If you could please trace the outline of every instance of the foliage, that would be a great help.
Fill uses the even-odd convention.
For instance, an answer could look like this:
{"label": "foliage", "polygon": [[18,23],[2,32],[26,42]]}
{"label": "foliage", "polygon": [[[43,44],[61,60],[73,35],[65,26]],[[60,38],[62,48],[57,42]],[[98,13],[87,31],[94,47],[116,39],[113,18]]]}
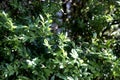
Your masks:
{"label": "foliage", "polygon": [[114,24],[119,24],[119,14],[120,16],[119,9],[120,5],[118,3],[117,5],[117,0],[110,0],[112,1],[108,0],[107,1],[105,0],[101,0],[103,1],[97,0],[77,0],[79,1],[74,1],[70,2],[70,1],[64,3],[66,4],[63,4],[64,16],[64,20],[68,26],[66,27],[71,30],[71,36],[74,36],[72,37],[76,39],[80,36],[83,37],[87,41],[91,40],[92,36],[94,32],[98,34],[98,36],[102,38],[103,37],[104,37],[106,30],[107,32],[108,30],[110,34],[111,25],[112,26],[116,25]]}
{"label": "foliage", "polygon": [[[115,0],[107,1],[101,0],[103,1],[95,0],[79,0],[82,2],[73,1],[71,2],[66,0],[61,3],[61,1],[47,0],[43,1],[21,0],[22,1],[15,0],[2,1],[6,6],[2,4],[0,14],[0,62],[1,60],[0,67],[0,79],[3,80],[120,80],[120,71],[119,67],[120,59],[119,50],[120,52],[119,45],[120,47],[119,40],[119,22],[120,16],[119,9],[119,1]],[[53,31],[52,24],[56,22],[59,26],[59,28],[55,29],[56,31]],[[58,12],[63,9],[62,16],[63,17],[53,14]],[[67,10],[65,6],[69,4],[71,7]],[[59,22],[59,18],[63,20],[63,22]],[[69,19],[68,16],[72,16]],[[60,32],[57,31],[61,30]]]}

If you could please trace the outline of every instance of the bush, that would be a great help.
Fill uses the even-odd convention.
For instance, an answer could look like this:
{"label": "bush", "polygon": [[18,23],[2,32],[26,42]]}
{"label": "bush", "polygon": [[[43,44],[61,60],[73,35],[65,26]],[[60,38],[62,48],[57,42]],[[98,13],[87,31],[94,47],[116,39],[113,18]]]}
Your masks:
{"label": "bush", "polygon": [[[75,1],[69,3],[69,1],[63,3],[63,18],[62,18],[64,22],[60,23],[59,24],[58,17],[59,16],[53,15],[62,8],[62,4],[60,4],[60,1],[46,1],[40,2],[29,0],[23,1],[11,0],[13,1],[8,1],[10,6],[1,6],[6,9],[0,12],[0,62],[1,60],[0,67],[0,79],[5,80],[80,80],[119,80],[120,76],[120,71],[119,66],[120,68],[119,62],[120,64],[119,55],[119,35],[116,36],[112,33],[116,31],[113,29],[119,26],[118,22],[119,12],[115,9],[119,10],[118,5],[119,7],[119,1],[117,2],[105,1],[101,1],[91,0],[79,2]],[[71,18],[69,19],[67,18],[65,12],[64,6],[68,4],[68,3],[72,5],[76,11],[71,12]],[[16,12],[16,9],[19,13],[14,16],[13,12]],[[51,27],[55,22],[58,23],[56,26]],[[31,3],[25,5],[21,3],[27,3],[27,1]],[[115,11],[111,14],[113,8]],[[84,5],[79,7],[79,4]],[[14,8],[11,10],[10,9],[10,7]],[[73,20],[76,23],[72,23]],[[93,16],[95,18],[92,20]],[[27,13],[30,13],[28,16]],[[40,9],[40,11],[36,11]],[[31,10],[33,13],[31,14]],[[79,13],[81,14],[79,17]],[[57,31],[62,30],[59,32]],[[5,3],[5,1],[2,2]],[[82,4],[85,3],[85,5]]]}

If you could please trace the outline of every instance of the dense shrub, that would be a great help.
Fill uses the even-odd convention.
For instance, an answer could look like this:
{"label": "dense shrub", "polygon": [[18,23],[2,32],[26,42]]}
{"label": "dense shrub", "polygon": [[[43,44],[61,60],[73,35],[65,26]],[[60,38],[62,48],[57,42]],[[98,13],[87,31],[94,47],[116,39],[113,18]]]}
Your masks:
{"label": "dense shrub", "polygon": [[112,1],[87,0],[69,1],[70,0],[61,1],[47,0],[43,1],[21,0],[22,1],[14,0],[6,0],[1,2],[0,23],[0,62],[1,60],[0,67],[0,79],[3,80],[120,80],[120,72],[119,65],[120,61],[119,56],[120,51],[119,48],[120,44],[119,43],[119,22],[120,16],[119,9],[120,11],[119,4],[120,2],[116,0]]}

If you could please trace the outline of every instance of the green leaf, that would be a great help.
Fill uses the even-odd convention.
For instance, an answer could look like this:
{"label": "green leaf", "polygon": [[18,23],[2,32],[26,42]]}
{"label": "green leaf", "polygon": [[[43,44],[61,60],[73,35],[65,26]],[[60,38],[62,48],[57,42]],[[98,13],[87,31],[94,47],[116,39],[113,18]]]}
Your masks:
{"label": "green leaf", "polygon": [[76,50],[74,49],[72,49],[70,55],[71,53],[71,56],[75,59],[79,58],[78,57],[78,54]]}

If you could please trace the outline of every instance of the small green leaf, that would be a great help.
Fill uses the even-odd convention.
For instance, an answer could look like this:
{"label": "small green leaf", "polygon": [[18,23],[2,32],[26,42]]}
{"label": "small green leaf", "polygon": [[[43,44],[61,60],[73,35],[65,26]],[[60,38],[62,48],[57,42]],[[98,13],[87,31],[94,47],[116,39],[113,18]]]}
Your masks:
{"label": "small green leaf", "polygon": [[75,49],[72,49],[70,55],[71,53],[71,56],[75,59],[79,58],[78,57],[78,54]]}

